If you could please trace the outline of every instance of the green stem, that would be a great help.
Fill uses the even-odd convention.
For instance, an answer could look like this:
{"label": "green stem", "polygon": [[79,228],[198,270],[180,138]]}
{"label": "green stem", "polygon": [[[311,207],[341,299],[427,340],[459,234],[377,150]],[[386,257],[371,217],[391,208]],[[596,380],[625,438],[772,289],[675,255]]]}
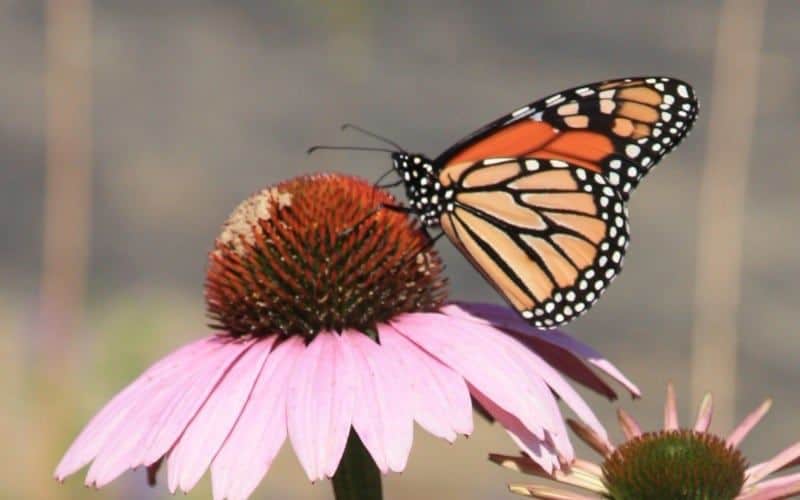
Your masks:
{"label": "green stem", "polygon": [[336,500],[382,500],[381,474],[374,462],[355,431],[351,429],[347,444],[341,461],[337,470],[332,479],[333,487]]}

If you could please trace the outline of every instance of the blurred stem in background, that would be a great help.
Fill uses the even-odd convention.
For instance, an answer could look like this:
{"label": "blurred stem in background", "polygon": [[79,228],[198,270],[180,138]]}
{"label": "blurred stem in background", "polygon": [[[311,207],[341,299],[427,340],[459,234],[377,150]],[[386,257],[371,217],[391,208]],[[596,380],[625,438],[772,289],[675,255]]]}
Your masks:
{"label": "blurred stem in background", "polygon": [[758,89],[759,60],[766,5],[764,0],[747,2],[728,0],[722,3],[717,30],[705,169],[700,188],[695,309],[692,352],[692,401],[699,401],[705,392],[711,390],[715,393],[716,419],[722,428],[730,428],[733,423],[737,385],[738,306],[740,302],[745,193],[754,127]]}
{"label": "blurred stem in background", "polygon": [[[70,382],[75,374],[73,367],[76,349],[69,349],[84,329],[84,314],[89,246],[91,194],[91,151],[92,135],[91,112],[91,41],[92,35],[91,0],[47,0],[45,10],[46,171],[45,176],[39,318],[40,333],[37,366],[42,368],[28,373],[31,387],[47,388],[34,393],[32,418],[26,422],[29,431],[36,434],[39,446],[31,447],[22,459],[29,465],[21,470],[41,470],[41,465],[49,463],[57,452],[53,449],[63,446],[60,426],[53,423],[69,421],[75,401],[68,403]],[[48,498],[52,496],[52,482],[41,480],[29,485],[32,498]]]}
{"label": "blurred stem in background", "polygon": [[48,0],[46,6],[46,169],[43,224],[40,311],[41,328],[45,338],[43,354],[49,367],[60,360],[65,345],[82,325],[86,290],[91,198],[91,147],[92,137],[91,114],[91,0]]}

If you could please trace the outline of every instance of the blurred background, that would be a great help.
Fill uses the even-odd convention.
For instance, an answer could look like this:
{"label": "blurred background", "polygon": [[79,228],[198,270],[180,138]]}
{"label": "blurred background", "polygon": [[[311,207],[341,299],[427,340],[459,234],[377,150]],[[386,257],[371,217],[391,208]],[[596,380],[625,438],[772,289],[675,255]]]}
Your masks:
{"label": "blurred background", "polygon": [[[368,139],[338,131],[347,120],[389,136],[408,149],[434,155],[480,125],[531,100],[574,85],[612,77],[650,74],[675,76],[695,84],[702,111],[693,133],[639,188],[631,202],[633,240],[623,274],[592,312],[566,329],[603,352],[641,386],[646,398],[633,403],[626,395],[614,404],[587,394],[610,428],[615,426],[613,412],[621,404],[651,427],[660,424],[665,382],[674,380],[683,417],[694,413],[703,389],[713,390],[720,404],[716,429],[723,432],[769,395],[776,399],[772,414],[743,447],[752,460],[762,460],[800,437],[799,411],[800,234],[796,231],[800,204],[800,29],[800,10],[793,0],[765,2],[480,2],[252,1],[0,0],[0,345],[0,433],[0,498],[166,498],[166,487],[148,488],[142,471],[127,474],[99,493],[83,488],[81,473],[60,486],[52,478],[53,467],[79,430],[103,403],[149,364],[188,340],[206,334],[202,288],[207,254],[223,220],[239,201],[265,185],[299,174],[330,169],[374,179],[390,165],[380,154],[336,152],[305,156],[310,144],[371,144]],[[504,483],[519,479],[484,460],[488,451],[514,453],[514,447],[500,429],[479,423],[473,436],[451,446],[418,432],[407,472],[386,479],[386,498],[510,498]],[[331,498],[329,484],[309,485],[287,446],[253,498]],[[501,301],[444,239],[437,245],[447,262],[454,298]],[[210,498],[208,478],[187,497]]]}

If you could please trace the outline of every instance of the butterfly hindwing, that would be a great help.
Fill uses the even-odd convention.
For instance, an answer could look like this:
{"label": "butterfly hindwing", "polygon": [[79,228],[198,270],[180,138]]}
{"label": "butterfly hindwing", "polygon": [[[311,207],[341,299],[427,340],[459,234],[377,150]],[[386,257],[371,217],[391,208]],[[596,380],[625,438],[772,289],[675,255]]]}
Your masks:
{"label": "butterfly hindwing", "polygon": [[625,203],[619,192],[599,173],[565,161],[538,157],[486,159],[463,164],[440,174],[440,181],[454,190],[453,209],[442,214],[440,222],[446,234],[496,289],[533,325],[546,328],[566,323],[588,310],[621,269],[623,256],[628,244],[628,224]]}
{"label": "butterfly hindwing", "polygon": [[436,159],[435,164],[442,170],[454,165],[490,157],[529,156],[563,160],[604,175],[612,186],[616,187],[625,199],[654,165],[681,142],[696,119],[698,107],[693,88],[683,81],[666,77],[634,77],[593,83],[562,91],[518,109],[489,124],[455,144]]}

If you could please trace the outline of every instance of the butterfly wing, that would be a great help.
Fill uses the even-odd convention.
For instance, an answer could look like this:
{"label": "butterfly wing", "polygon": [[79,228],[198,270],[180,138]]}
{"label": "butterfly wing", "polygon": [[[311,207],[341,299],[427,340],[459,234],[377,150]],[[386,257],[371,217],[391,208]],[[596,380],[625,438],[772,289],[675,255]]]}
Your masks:
{"label": "butterfly wing", "polygon": [[542,158],[560,159],[604,175],[612,186],[617,187],[625,200],[642,178],[662,157],[676,147],[688,133],[697,116],[698,105],[693,89],[683,81],[665,77],[634,77],[593,83],[563,91],[520,108],[490,123],[457,143],[434,160],[440,170],[466,162],[474,162],[485,158],[535,156]]}
{"label": "butterfly wing", "polygon": [[560,160],[536,157],[508,159],[489,159],[460,164],[458,168],[440,172],[439,181],[454,190],[452,210],[446,212],[439,218],[443,230],[459,249],[483,275],[519,313],[537,327],[546,328],[566,323],[588,310],[621,269],[623,256],[628,244],[627,210],[621,195],[602,175],[587,168]]}

